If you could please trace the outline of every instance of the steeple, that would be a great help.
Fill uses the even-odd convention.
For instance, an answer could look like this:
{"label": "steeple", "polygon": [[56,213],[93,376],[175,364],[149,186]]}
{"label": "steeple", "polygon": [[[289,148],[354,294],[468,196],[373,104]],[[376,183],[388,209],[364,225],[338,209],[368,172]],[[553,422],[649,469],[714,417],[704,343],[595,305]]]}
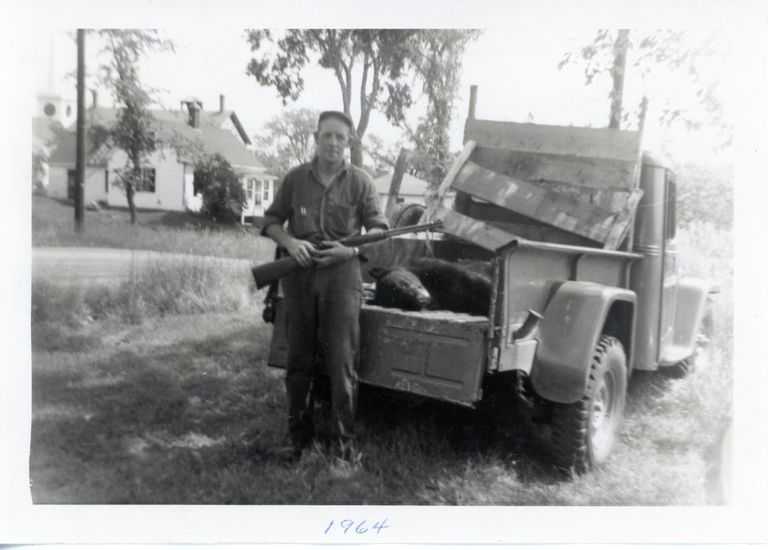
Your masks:
{"label": "steeple", "polygon": [[36,117],[43,117],[52,121],[57,121],[66,127],[73,123],[76,115],[75,110],[75,101],[66,99],[61,95],[56,75],[56,30],[50,30],[49,37],[48,68],[47,89],[43,92],[38,94],[37,103]]}

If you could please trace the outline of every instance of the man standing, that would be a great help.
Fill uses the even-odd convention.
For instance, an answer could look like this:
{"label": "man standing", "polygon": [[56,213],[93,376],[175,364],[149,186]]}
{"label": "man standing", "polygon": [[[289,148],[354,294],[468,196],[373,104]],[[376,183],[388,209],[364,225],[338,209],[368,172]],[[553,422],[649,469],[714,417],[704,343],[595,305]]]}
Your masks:
{"label": "man standing", "polygon": [[[270,237],[303,267],[283,278],[288,336],[287,372],[285,381],[288,404],[288,424],[291,446],[287,451],[290,458],[297,459],[315,436],[336,444],[343,458],[349,456],[354,435],[354,422],[357,392],[357,372],[359,337],[359,315],[362,297],[362,281],[357,249],[339,244],[340,239],[359,234],[364,227],[369,233],[385,230],[389,227],[379,205],[375,187],[366,172],[345,162],[344,153],[355,130],[352,120],[342,112],[327,111],[320,114],[315,134],[316,156],[312,161],[288,172],[272,204],[265,214],[262,233]],[[309,394],[323,393],[324,388],[330,395],[330,407],[321,408],[325,413],[316,427],[313,418],[313,404]],[[288,221],[287,230],[282,227]]]}

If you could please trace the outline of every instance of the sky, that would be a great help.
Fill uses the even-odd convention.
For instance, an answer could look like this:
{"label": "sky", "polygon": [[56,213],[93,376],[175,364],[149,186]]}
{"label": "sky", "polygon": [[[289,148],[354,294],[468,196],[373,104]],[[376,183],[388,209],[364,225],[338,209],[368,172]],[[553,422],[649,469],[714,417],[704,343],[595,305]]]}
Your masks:
{"label": "sky", "polygon": [[[572,63],[559,70],[558,65],[565,53],[575,51],[592,41],[597,27],[581,26],[544,37],[539,25],[485,29],[478,39],[468,44],[463,59],[463,71],[450,128],[451,149],[455,151],[461,148],[464,121],[467,115],[470,85],[478,85],[477,118],[549,124],[603,127],[608,121],[610,80],[606,77],[586,86],[582,66]],[[141,63],[141,78],[144,83],[159,90],[156,96],[164,107],[177,109],[182,98],[192,96],[202,99],[205,109],[218,109],[219,94],[225,94],[227,108],[235,110],[250,135],[261,134],[265,122],[289,108],[304,107],[321,110],[342,108],[338,85],[331,71],[310,64],[305,72],[305,90],[299,99],[284,106],[274,89],[261,86],[244,71],[252,55],[242,28],[212,26],[202,38],[198,27],[167,28],[160,32],[175,43],[175,52],[152,54]],[[37,93],[55,91],[66,97],[75,98],[76,53],[73,30],[49,30],[47,39],[36,42],[35,61],[35,80]],[[402,136],[401,131],[391,126],[382,114],[374,111],[368,131],[383,139],[386,145],[392,145]],[[686,143],[677,154],[689,157],[705,156],[709,136],[699,133],[677,137]],[[635,107],[644,90],[654,93],[653,83],[641,82],[630,74],[626,82],[627,107]],[[646,142],[653,150],[670,131],[653,124],[653,98],[646,128]],[[99,64],[97,37],[92,37],[86,44],[88,73],[93,73]],[[99,89],[99,104],[112,105],[107,90]],[[357,119],[360,104],[353,102],[353,117]],[[414,108],[411,119],[421,114]]]}

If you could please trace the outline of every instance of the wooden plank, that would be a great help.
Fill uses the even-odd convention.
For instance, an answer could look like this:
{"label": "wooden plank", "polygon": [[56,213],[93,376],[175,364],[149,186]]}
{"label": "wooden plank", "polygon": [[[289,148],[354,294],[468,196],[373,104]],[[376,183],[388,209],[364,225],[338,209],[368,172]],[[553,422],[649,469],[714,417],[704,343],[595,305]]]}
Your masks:
{"label": "wooden plank", "polygon": [[615,218],[614,214],[597,206],[552,192],[534,184],[492,172],[470,161],[464,164],[452,185],[452,189],[465,192],[471,195],[544,223],[552,225],[601,243],[605,243]]}
{"label": "wooden plank", "polygon": [[543,241],[585,246],[594,246],[595,242],[589,239],[547,224],[541,223],[496,205],[483,201],[476,200],[466,193],[459,193],[454,205],[456,211],[466,216],[483,221],[495,227],[528,240]]}
{"label": "wooden plank", "polygon": [[479,145],[509,150],[542,154],[567,155],[607,159],[616,159],[629,162],[635,162],[640,148],[640,133],[635,131],[618,130],[605,128],[586,128],[517,123],[511,122],[468,119],[465,124],[464,139],[474,141]]}
{"label": "wooden plank", "polygon": [[472,161],[485,168],[515,178],[531,181],[545,181],[575,185],[590,191],[594,189],[619,189],[628,190],[635,187],[637,159],[630,161],[618,159],[590,157],[586,156],[499,149],[477,145],[472,156]]}
{"label": "wooden plank", "polygon": [[435,219],[434,213],[438,208],[442,208],[443,199],[446,193],[464,164],[470,157],[475,147],[475,141],[467,141],[463,149],[459,155],[455,160],[434,195],[428,195],[426,202],[427,207],[424,214],[421,219],[420,223],[431,221]]}
{"label": "wooden plank", "polygon": [[639,201],[643,194],[642,189],[637,188],[630,196],[626,202],[623,209],[617,216],[606,240],[604,244],[604,248],[611,249],[616,249],[622,242],[631,228]]}
{"label": "wooden plank", "polygon": [[516,236],[485,222],[480,221],[444,208],[439,208],[436,212],[436,218],[443,220],[443,227],[441,231],[446,234],[466,240],[481,247],[494,252],[516,241]]}

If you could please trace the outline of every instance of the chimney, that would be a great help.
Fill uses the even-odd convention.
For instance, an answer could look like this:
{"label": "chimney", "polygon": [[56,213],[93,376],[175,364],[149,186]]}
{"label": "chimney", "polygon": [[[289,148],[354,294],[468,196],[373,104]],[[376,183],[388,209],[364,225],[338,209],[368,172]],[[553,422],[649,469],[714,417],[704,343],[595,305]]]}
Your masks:
{"label": "chimney", "polygon": [[191,126],[196,129],[200,129],[200,111],[199,107],[197,103],[192,103],[190,106],[190,110]]}
{"label": "chimney", "polygon": [[193,99],[184,102],[187,107],[189,115],[188,122],[190,126],[196,129],[200,129],[200,116],[201,106],[199,102]]}
{"label": "chimney", "polygon": [[98,94],[96,89],[90,89],[90,90],[92,97],[92,103],[91,108],[94,109],[98,108]]}
{"label": "chimney", "polygon": [[219,98],[220,100],[220,107],[219,111],[220,113],[224,113],[225,109],[225,96],[224,94],[220,94]]}

